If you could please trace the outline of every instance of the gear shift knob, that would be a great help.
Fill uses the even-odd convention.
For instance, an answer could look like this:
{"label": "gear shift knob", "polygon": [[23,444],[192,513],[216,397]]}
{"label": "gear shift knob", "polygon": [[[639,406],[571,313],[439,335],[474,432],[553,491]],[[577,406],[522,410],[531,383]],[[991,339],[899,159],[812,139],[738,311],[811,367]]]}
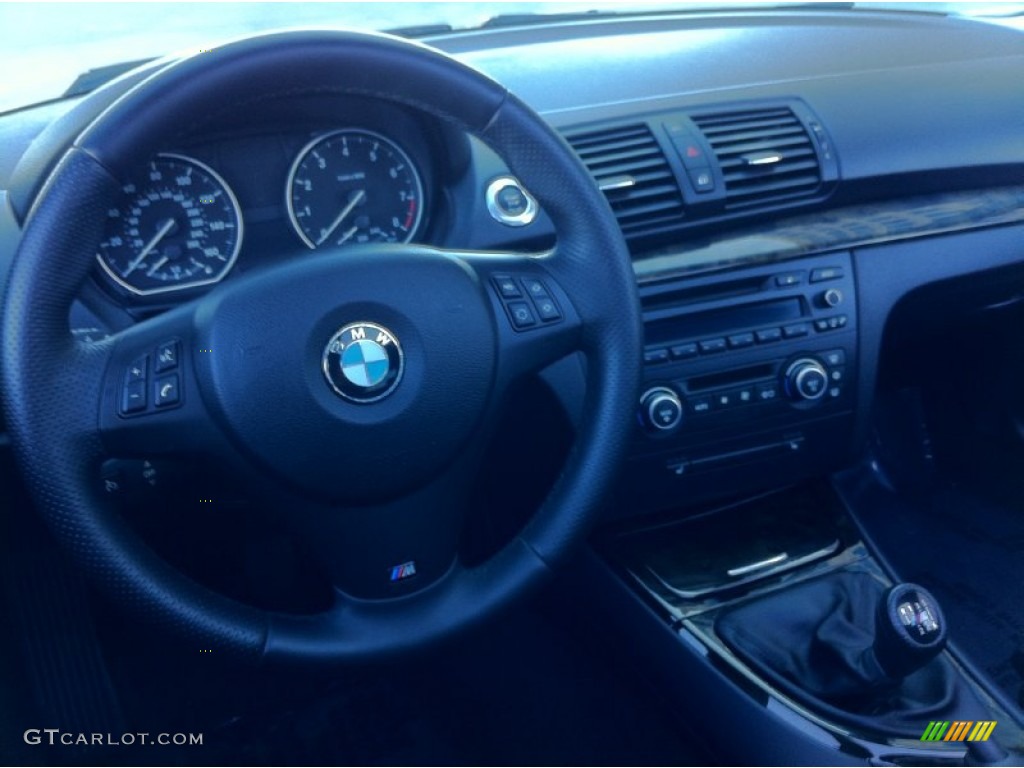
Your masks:
{"label": "gear shift knob", "polygon": [[876,658],[885,673],[891,678],[900,679],[922,667],[942,651],[947,642],[947,628],[944,616],[935,598],[926,589],[914,584],[905,583],[895,585],[885,592],[878,607],[874,648]]}

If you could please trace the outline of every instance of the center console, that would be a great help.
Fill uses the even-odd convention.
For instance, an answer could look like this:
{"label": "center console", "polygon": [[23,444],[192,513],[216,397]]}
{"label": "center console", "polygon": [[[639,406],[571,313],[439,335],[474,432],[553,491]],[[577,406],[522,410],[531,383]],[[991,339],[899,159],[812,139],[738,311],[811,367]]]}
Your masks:
{"label": "center console", "polygon": [[857,359],[857,320],[855,283],[849,253],[838,253],[728,272],[649,282],[640,286],[645,330],[644,381],[623,495],[644,509],[652,509],[681,497],[694,500],[720,486],[720,472],[729,471],[729,488],[737,491],[736,480],[754,489],[767,478],[777,485],[781,474],[792,480],[836,466],[846,456],[852,431]]}
{"label": "center console", "polygon": [[[628,640],[633,658],[686,722],[696,718],[734,751],[729,757],[742,764],[977,765],[1018,765],[1022,732],[1014,717],[990,696],[988,686],[945,641],[955,641],[958,626],[949,626],[937,601],[924,586],[899,583],[864,541],[855,520],[828,482],[817,480],[788,488],[690,507],[685,516],[674,514],[609,526],[594,540],[596,556],[577,573],[601,598],[584,609],[607,632],[613,624]],[[625,647],[623,637],[612,637],[612,648]]]}

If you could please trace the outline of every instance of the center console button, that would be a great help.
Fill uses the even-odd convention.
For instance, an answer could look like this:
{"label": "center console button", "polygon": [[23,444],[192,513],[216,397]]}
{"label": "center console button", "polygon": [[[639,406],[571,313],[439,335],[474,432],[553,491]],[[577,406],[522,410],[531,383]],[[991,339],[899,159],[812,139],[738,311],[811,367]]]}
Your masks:
{"label": "center console button", "polygon": [[730,348],[741,348],[753,345],[755,340],[753,333],[748,332],[746,333],[735,334],[728,337],[728,344]]}
{"label": "center console button", "polygon": [[766,382],[756,385],[755,391],[755,399],[759,402],[771,402],[779,399],[779,390],[778,385],[774,382]]}
{"label": "center console button", "polygon": [[726,338],[715,338],[700,341],[699,344],[700,350],[702,354],[710,354],[724,351],[726,348]]}
{"label": "center console button", "polygon": [[670,351],[672,359],[679,360],[688,359],[697,356],[698,352],[698,345],[694,342],[675,345],[670,348]]}
{"label": "center console button", "polygon": [[649,349],[644,351],[644,360],[645,364],[655,364],[667,362],[669,358],[669,353],[667,349],[661,348],[656,349]]}
{"label": "center console button", "polygon": [[706,396],[700,396],[696,397],[689,397],[687,400],[687,410],[692,414],[697,415],[709,413],[712,409],[711,398]]}
{"label": "center console button", "polygon": [[845,362],[845,351],[842,349],[837,349],[824,352],[820,354],[821,358],[824,360],[827,366],[832,367],[843,365]]}
{"label": "center console button", "polygon": [[756,339],[758,343],[766,343],[778,341],[782,339],[782,333],[780,328],[771,328],[767,329],[763,329],[755,332]]}

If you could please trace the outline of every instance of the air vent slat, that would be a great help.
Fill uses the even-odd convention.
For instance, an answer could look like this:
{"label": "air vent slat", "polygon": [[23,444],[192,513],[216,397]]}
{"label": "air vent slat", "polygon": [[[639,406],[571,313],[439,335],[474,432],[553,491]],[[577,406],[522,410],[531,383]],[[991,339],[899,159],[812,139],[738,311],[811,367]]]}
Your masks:
{"label": "air vent slat", "polygon": [[761,141],[748,141],[738,144],[715,148],[716,155],[724,161],[729,158],[735,157],[754,152],[773,151],[787,151],[793,148],[811,150],[805,136],[791,138]]}
{"label": "air vent slat", "polygon": [[612,208],[618,205],[627,204],[634,207],[642,200],[648,200],[652,198],[667,198],[673,201],[679,193],[678,186],[667,184],[642,188],[622,189],[612,189],[608,191],[607,196]]}
{"label": "air vent slat", "polygon": [[627,174],[639,181],[641,177],[648,180],[659,179],[673,179],[672,173],[663,167],[664,163],[663,159],[657,163],[649,162],[641,164],[622,164],[604,167],[592,173],[598,181],[621,176]]}
{"label": "air vent slat", "polygon": [[661,157],[658,147],[644,147],[626,151],[619,151],[608,154],[580,156],[583,161],[590,169],[595,170],[610,164],[641,162],[652,158],[656,159]]}
{"label": "air vent slat", "polygon": [[734,126],[741,123],[776,122],[783,120],[794,121],[794,116],[788,108],[773,109],[753,111],[740,111],[715,115],[698,115],[693,117],[694,121],[701,125],[702,129],[706,128],[710,130],[720,126]]}
{"label": "air vent slat", "polygon": [[658,142],[646,124],[637,124],[568,135],[565,137],[598,183],[609,182],[609,188],[605,193],[624,233],[628,237],[645,235],[658,228],[680,223],[684,217],[683,199],[675,177]]}
{"label": "air vent slat", "polygon": [[[784,159],[795,165],[799,161],[804,162],[808,161],[813,163],[816,167],[817,163],[816,155],[812,149],[808,148],[800,148],[796,149],[790,149],[784,152]],[[721,166],[724,173],[728,173],[736,169],[748,169],[748,163],[743,159],[744,153],[740,153],[727,159],[721,158]]]}
{"label": "air vent slat", "polygon": [[736,190],[733,196],[737,198],[763,194],[766,191],[770,192],[791,191],[797,188],[812,188],[817,186],[818,182],[817,176],[805,177],[807,176],[790,179],[782,179],[776,180],[769,184],[762,184],[755,188],[740,188]]}
{"label": "air vent slat", "polygon": [[[729,169],[723,169],[725,184],[749,182],[755,184],[762,183],[765,179],[767,173],[749,169],[744,166],[734,166]],[[816,159],[798,163],[789,163],[784,167],[770,172],[772,178],[777,178],[794,173],[809,171],[817,178],[816,172],[818,167]]]}
{"label": "air vent slat", "polygon": [[818,157],[807,131],[794,112],[789,107],[772,107],[761,110],[745,110],[737,112],[694,116],[693,120],[708,141],[723,173],[726,208],[763,206],[779,201],[814,196],[821,188],[821,170]]}
{"label": "air vent slat", "polygon": [[753,139],[762,140],[773,137],[798,136],[803,135],[803,129],[797,124],[790,123],[782,126],[759,128],[753,128],[747,125],[742,125],[743,130],[723,132],[705,132],[707,137],[712,145],[716,146]]}
{"label": "air vent slat", "polygon": [[623,140],[594,145],[587,147],[583,147],[577,150],[577,154],[582,158],[589,157],[595,154],[602,154],[615,152],[624,149],[632,150],[637,148],[638,144],[636,136],[624,138]]}

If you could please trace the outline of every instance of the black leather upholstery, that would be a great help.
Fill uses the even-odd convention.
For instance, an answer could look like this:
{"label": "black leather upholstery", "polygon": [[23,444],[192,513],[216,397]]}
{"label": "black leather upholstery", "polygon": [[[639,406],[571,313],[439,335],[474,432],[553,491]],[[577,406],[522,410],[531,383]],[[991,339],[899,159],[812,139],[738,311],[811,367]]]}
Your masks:
{"label": "black leather upholstery", "polygon": [[931,720],[976,719],[984,710],[945,658],[939,657],[903,679],[894,679],[885,674],[874,655],[877,609],[886,588],[871,575],[857,571],[843,571],[777,591],[726,611],[717,619],[715,629],[732,650],[793,699],[842,723],[870,732],[917,739]]}

